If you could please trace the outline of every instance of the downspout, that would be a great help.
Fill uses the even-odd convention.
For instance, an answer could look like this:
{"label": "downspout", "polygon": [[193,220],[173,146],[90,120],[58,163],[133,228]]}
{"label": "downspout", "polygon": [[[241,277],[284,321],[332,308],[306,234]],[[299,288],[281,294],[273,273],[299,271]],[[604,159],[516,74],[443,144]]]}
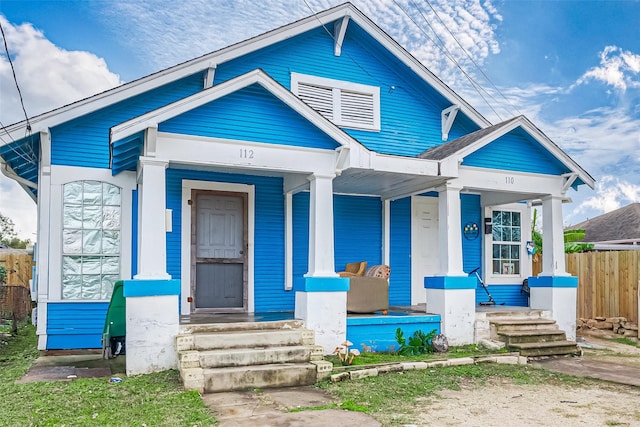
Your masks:
{"label": "downspout", "polygon": [[10,179],[14,180],[20,184],[36,189],[39,188],[37,184],[21,177],[15,173],[4,159],[0,158],[0,169],[1,173]]}

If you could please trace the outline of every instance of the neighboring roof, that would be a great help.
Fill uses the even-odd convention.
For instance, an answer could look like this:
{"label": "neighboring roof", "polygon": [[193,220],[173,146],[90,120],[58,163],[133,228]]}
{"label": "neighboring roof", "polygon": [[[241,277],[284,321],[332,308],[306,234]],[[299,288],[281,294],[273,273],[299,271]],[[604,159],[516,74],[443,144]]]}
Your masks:
{"label": "neighboring roof", "polygon": [[[29,120],[33,134],[113,104],[127,98],[152,90],[165,84],[221,64],[251,52],[295,36],[346,17],[352,20],[397,57],[400,61],[428,83],[453,104],[458,104],[467,116],[481,127],[490,125],[489,121],[430,71],[421,63],[351,3],[345,3],[260,35],[232,45],[123,85],[34,117]],[[24,135],[27,125],[27,120],[6,127],[3,134],[19,140]],[[0,146],[6,144],[0,139]]]}
{"label": "neighboring roof", "polygon": [[621,208],[587,220],[578,224],[566,228],[569,229],[585,229],[585,242],[606,242],[640,240],[640,203],[633,203]]}
{"label": "neighboring roof", "polygon": [[520,127],[552,154],[570,170],[578,175],[577,177],[584,183],[593,189],[595,184],[595,179],[578,164],[556,144],[550,139],[526,117],[521,115],[492,126],[476,131],[452,141],[446,143],[432,148],[418,155],[419,158],[441,161],[454,155],[461,159],[517,128]]}

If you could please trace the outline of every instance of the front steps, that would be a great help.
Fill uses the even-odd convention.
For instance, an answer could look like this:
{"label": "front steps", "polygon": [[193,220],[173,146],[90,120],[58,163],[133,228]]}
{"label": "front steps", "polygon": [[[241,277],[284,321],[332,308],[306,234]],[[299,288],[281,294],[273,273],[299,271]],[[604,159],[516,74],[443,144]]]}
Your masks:
{"label": "front steps", "polygon": [[303,328],[303,321],[287,321],[226,323],[184,325],[176,339],[179,369],[185,389],[190,389],[205,393],[258,388],[296,386],[314,384],[320,375],[330,372],[332,368],[331,363],[323,361],[323,348],[315,345],[314,332]]}
{"label": "front steps", "polygon": [[580,354],[576,341],[567,341],[565,332],[558,329],[558,326],[554,320],[544,318],[536,314],[517,314],[510,316],[502,315],[488,317],[492,339],[503,341],[508,349],[520,352],[521,356],[534,357],[568,355]]}

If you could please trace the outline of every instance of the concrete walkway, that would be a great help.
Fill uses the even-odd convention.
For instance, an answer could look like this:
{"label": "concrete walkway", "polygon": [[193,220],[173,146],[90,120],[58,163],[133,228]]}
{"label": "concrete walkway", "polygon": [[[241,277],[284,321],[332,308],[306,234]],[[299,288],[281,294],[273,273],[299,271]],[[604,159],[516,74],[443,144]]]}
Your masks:
{"label": "concrete walkway", "polygon": [[596,379],[622,384],[640,387],[640,368],[631,367],[626,365],[590,360],[583,358],[573,357],[575,358],[563,358],[535,361],[530,365],[553,371],[571,375]]}
{"label": "concrete walkway", "polygon": [[326,393],[321,390],[308,386],[277,389],[267,389],[259,391],[235,392],[227,392],[203,395],[203,400],[223,427],[289,426],[320,427],[336,425],[363,426],[380,426],[381,424],[371,417],[363,413],[334,409],[309,410],[297,412],[288,412],[302,408],[314,408],[336,403]]}

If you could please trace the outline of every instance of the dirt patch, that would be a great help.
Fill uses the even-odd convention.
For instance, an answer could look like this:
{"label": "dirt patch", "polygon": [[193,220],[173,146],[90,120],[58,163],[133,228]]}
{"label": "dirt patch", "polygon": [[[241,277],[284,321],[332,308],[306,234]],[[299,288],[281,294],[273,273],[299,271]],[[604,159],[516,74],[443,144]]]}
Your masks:
{"label": "dirt patch", "polygon": [[486,426],[493,425],[514,426],[518,425],[537,426],[563,425],[596,426],[612,425],[623,426],[633,426],[640,425],[640,407],[636,404],[640,399],[640,389],[630,387],[605,385],[596,387],[591,386],[578,388],[559,385],[518,385],[508,380],[504,380],[458,391],[447,390],[438,394],[439,399],[422,399],[423,404],[416,405],[415,417],[422,426]]}

